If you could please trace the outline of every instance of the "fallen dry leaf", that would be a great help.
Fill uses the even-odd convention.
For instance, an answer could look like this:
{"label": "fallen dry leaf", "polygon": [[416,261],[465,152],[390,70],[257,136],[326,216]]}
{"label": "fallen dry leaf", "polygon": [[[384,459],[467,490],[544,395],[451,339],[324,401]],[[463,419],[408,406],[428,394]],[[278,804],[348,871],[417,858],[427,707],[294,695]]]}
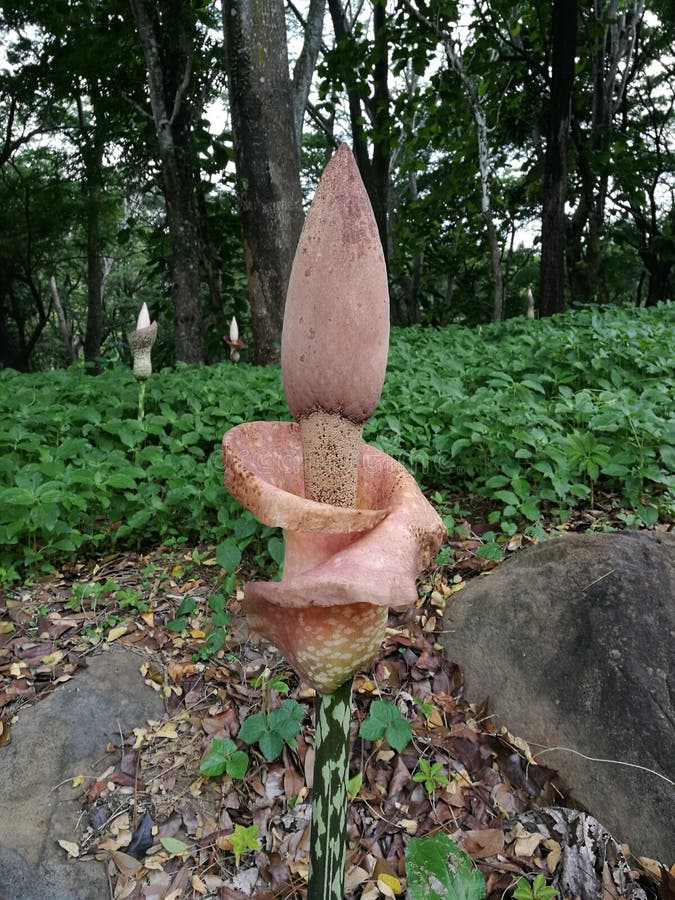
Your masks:
{"label": "fallen dry leaf", "polygon": [[80,853],[80,848],[78,844],[74,842],[62,839],[58,839],[58,843],[67,853],[70,858],[75,858],[79,857]]}
{"label": "fallen dry leaf", "polygon": [[461,838],[461,847],[474,858],[479,859],[495,856],[501,852],[504,846],[504,832],[500,829],[492,828],[477,830],[473,829],[462,833]]}
{"label": "fallen dry leaf", "polygon": [[122,637],[122,635],[127,633],[127,625],[115,625],[115,627],[110,629],[106,637],[106,642],[111,643]]}

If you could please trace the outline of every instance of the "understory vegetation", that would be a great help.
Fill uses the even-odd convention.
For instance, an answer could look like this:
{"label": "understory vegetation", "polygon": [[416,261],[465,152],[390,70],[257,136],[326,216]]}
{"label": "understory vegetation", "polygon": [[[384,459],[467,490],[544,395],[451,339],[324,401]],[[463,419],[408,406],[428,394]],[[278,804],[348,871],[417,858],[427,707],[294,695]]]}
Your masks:
{"label": "understory vegetation", "polygon": [[[453,527],[453,505],[458,495],[489,504],[494,553],[515,532],[543,534],[542,523],[564,523],[573,509],[595,505],[602,494],[618,511],[618,520],[629,526],[651,525],[674,516],[675,430],[673,356],[675,304],[648,309],[588,308],[543,320],[516,319],[478,329],[463,327],[394,329],[385,388],[378,408],[363,437],[397,458],[411,470]],[[29,375],[0,370],[0,580],[7,583],[62,563],[67,557],[160,543],[204,541],[217,545],[217,561],[231,573],[246,549],[262,566],[283,556],[279,530],[262,526],[223,489],[220,441],[225,430],[244,421],[288,418],[279,369],[222,363],[211,367],[164,369],[149,379],[142,422],[137,416],[137,385],[130,370],[118,365],[95,378],[84,378],[81,367]]]}

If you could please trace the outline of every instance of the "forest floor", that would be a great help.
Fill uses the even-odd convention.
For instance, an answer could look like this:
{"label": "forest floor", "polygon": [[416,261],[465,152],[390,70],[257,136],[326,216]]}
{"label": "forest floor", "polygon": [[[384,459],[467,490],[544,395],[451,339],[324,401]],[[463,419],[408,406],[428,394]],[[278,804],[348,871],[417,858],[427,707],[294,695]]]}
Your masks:
{"label": "forest floor", "polygon": [[[73,853],[107,862],[112,897],[177,900],[183,897],[268,899],[305,897],[308,860],[314,692],[301,684],[272,645],[250,643],[241,604],[243,583],[257,574],[242,565],[227,609],[231,619],[221,648],[209,654],[209,597],[217,594],[224,578],[211,546],[191,548],[156,548],[149,552],[116,554],[98,560],[64,565],[59,572],[0,596],[0,748],[11,740],[12,719],[26,707],[77,674],[89,657],[118,643],[136,652],[142,678],[165,698],[166,718],[123,735],[101,752],[108,757],[94,777],[81,779],[84,830],[72,837]],[[355,678],[351,775],[358,775],[349,807],[345,897],[372,900],[404,894],[406,840],[445,830],[471,855],[486,880],[488,898],[501,897],[521,875],[530,880],[539,872],[549,879],[560,861],[561,845],[508,824],[513,816],[541,806],[568,806],[568,793],[555,772],[538,762],[523,739],[495,726],[486,700],[476,706],[465,701],[460,667],[442,655],[439,640],[444,608],[471,578],[482,576],[500,563],[480,557],[480,510],[471,524],[464,522],[466,538],[448,542],[455,562],[424,573],[416,606],[405,613],[391,615],[386,641],[368,673]],[[279,677],[307,713],[296,742],[271,763],[250,747],[251,764],[245,779],[204,777],[198,770],[214,739],[235,738],[246,715],[260,711],[264,694],[273,707],[287,697]],[[372,699],[392,700],[403,710],[414,731],[411,743],[399,754],[382,741],[370,744],[355,736]],[[630,865],[649,897],[675,898],[675,868],[668,873],[654,861],[630,859]],[[448,783],[428,786],[413,780],[421,758],[440,765]],[[588,513],[569,523],[573,530],[593,528],[598,518]],[[506,553],[514,553],[528,540],[516,535]],[[175,624],[179,607],[192,610]],[[261,690],[261,684],[277,685],[280,690]]]}

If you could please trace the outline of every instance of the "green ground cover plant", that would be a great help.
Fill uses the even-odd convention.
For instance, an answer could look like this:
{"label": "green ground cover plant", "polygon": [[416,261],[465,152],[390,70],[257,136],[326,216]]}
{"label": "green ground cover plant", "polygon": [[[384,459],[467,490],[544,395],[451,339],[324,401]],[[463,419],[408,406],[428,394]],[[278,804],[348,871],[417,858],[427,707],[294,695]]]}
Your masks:
{"label": "green ground cover plant", "polygon": [[411,900],[483,900],[486,893],[485,881],[468,854],[464,851],[443,832],[438,832],[433,835],[421,838],[411,838],[406,853],[406,872]]}
{"label": "green ground cover plant", "polygon": [[[387,377],[381,403],[367,426],[364,437],[404,462],[441,506],[454,493],[478,496],[491,503],[495,530],[485,552],[497,553],[499,536],[537,527],[542,517],[563,522],[573,508],[594,503],[599,491],[615,494],[627,525],[649,524],[673,516],[675,497],[675,429],[673,355],[675,304],[650,309],[590,308],[540,321],[517,319],[479,329],[462,327],[393,329]],[[224,363],[210,367],[167,369],[153,375],[148,384],[145,419],[137,421],[137,386],[130,370],[120,365],[92,379],[77,368],[29,375],[0,370],[0,580],[7,582],[85,554],[161,543],[206,541],[215,544],[218,562],[231,575],[245,551],[263,568],[283,558],[281,532],[261,525],[223,490],[220,442],[223,431],[246,420],[288,418],[278,369]]]}

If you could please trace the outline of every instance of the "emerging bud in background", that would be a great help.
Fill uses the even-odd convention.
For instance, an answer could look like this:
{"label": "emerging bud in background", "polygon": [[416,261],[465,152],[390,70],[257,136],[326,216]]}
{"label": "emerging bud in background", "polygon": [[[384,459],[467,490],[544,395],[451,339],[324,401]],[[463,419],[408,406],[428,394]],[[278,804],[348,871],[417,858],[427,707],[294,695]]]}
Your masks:
{"label": "emerging bud in background", "polygon": [[133,374],[140,381],[146,380],[152,373],[151,351],[157,335],[157,322],[151,322],[147,306],[144,302],[138,316],[136,330],[127,334],[127,339],[133,355]]}
{"label": "emerging bud in background", "polygon": [[527,300],[526,317],[530,319],[535,319],[535,307],[533,293],[531,287],[528,287]]}
{"label": "emerging bud in background", "polygon": [[239,334],[238,325],[235,317],[233,317],[230,324],[229,337],[223,337],[223,339],[230,349],[229,351],[230,359],[236,364],[240,359],[240,355],[239,350],[246,347],[245,343],[239,339]]}

